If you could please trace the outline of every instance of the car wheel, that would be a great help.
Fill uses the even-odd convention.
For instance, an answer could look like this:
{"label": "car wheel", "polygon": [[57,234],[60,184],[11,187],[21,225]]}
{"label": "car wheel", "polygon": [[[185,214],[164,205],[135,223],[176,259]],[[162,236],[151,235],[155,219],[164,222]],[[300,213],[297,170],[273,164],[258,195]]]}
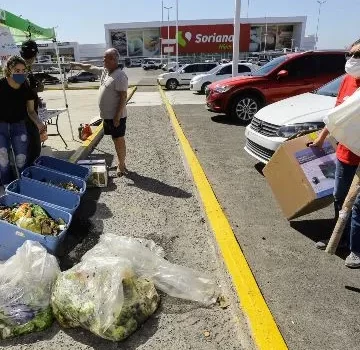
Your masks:
{"label": "car wheel", "polygon": [[95,78],[90,78],[90,82],[95,82]]}
{"label": "car wheel", "polygon": [[257,97],[253,95],[241,95],[236,97],[231,105],[230,116],[244,124],[249,124],[254,116],[261,107],[261,103]]}
{"label": "car wheel", "polygon": [[175,79],[169,79],[166,84],[166,88],[169,90],[175,90],[178,86],[178,81]]}
{"label": "car wheel", "polygon": [[201,88],[201,92],[203,95],[204,93],[205,95],[206,87],[212,83],[209,82],[207,82],[203,84]]}

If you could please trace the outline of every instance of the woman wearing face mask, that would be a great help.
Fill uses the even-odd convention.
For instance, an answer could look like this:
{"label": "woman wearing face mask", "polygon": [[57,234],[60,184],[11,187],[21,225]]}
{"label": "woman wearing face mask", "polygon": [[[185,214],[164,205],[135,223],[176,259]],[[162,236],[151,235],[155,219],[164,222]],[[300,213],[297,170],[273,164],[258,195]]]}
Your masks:
{"label": "woman wearing face mask", "polygon": [[[352,182],[357,169],[360,163],[360,157],[353,153],[342,144],[338,144],[336,155],[336,167],[334,193],[334,197],[335,215],[337,219]],[[345,66],[346,75],[340,87],[337,99],[336,105],[341,104],[360,87],[360,39],[352,45],[348,55],[349,57]],[[352,211],[352,217],[344,231],[343,238],[341,243],[343,246],[349,244],[351,254],[346,258],[345,265],[354,268],[360,267],[360,196],[358,196]],[[311,145],[317,147],[322,147],[325,139],[329,133],[325,127],[316,140]],[[317,249],[325,249],[328,241],[321,241],[316,244]]]}
{"label": "woman wearing face mask", "polygon": [[12,56],[7,62],[5,70],[5,78],[0,79],[0,104],[1,108],[0,117],[0,171],[1,181],[4,186],[13,180],[14,177],[12,173],[9,158],[10,145],[12,146],[15,157],[15,162],[19,172],[23,170],[26,164],[28,141],[25,123],[25,119],[29,116],[39,129],[40,133],[45,130],[45,126],[39,119],[34,109],[34,94],[26,82],[26,63],[20,56]]}

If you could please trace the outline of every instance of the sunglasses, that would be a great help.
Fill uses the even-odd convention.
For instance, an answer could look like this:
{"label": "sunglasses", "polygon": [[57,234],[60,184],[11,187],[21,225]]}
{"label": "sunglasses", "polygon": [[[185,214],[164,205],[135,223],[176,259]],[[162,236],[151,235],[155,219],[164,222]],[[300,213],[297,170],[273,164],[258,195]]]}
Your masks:
{"label": "sunglasses", "polygon": [[349,58],[351,58],[360,59],[360,51],[355,51],[357,52],[350,52],[346,53],[346,57]]}

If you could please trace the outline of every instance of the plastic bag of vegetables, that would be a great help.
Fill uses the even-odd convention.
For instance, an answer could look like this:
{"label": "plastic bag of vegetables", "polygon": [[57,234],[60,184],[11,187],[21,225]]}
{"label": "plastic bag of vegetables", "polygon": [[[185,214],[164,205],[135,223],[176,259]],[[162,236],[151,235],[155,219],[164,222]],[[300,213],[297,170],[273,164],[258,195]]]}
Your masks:
{"label": "plastic bag of vegetables", "polygon": [[101,236],[98,244],[84,255],[83,259],[90,257],[99,256],[104,257],[106,256],[126,258],[130,261],[136,274],[152,281],[157,288],[170,296],[198,302],[208,305],[215,303],[220,293],[216,283],[208,276],[204,273],[182,266],[171,263],[163,258],[163,250],[158,247],[154,242],[142,239],[123,236],[119,236],[114,234],[105,234]]}
{"label": "plastic bag of vegetables", "polygon": [[115,341],[123,340],[131,334],[151,315],[155,312],[159,304],[160,298],[152,282],[142,278],[138,278],[134,273],[130,262],[126,259],[114,257],[94,257],[90,256],[69,270],[60,274],[55,283],[51,299],[51,303],[54,314],[60,325],[67,328],[80,326],[103,338]]}
{"label": "plastic bag of vegetables", "polygon": [[16,254],[0,265],[0,339],[8,338],[20,335],[43,330],[51,326],[53,320],[53,316],[50,304],[51,288],[60,270],[56,258],[48,253],[40,243],[32,241],[27,241],[17,250]]}

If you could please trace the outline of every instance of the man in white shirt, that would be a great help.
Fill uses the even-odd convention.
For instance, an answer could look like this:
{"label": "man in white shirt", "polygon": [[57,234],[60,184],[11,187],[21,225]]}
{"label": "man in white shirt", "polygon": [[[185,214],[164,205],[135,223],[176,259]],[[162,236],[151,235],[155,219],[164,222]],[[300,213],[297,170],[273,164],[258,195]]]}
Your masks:
{"label": "man in white shirt", "polygon": [[126,159],[126,149],[125,136],[127,115],[126,106],[127,100],[128,78],[122,69],[119,65],[120,54],[114,47],[105,51],[103,60],[104,64],[103,68],[94,66],[89,64],[85,64],[74,62],[70,66],[80,68],[86,71],[89,71],[100,76],[100,83],[98,105],[99,103],[100,116],[103,120],[104,124],[104,131],[105,135],[111,135],[114,143],[118,159],[117,174],[119,176],[126,174],[125,157]]}

